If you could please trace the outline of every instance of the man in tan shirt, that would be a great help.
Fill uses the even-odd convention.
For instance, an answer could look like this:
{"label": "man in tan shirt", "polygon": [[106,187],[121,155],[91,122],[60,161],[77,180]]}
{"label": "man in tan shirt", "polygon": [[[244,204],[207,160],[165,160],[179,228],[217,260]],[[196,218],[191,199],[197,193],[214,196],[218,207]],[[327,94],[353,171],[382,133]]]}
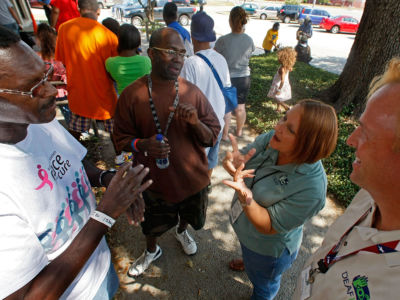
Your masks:
{"label": "man in tan shirt", "polygon": [[[206,188],[209,182],[207,157],[203,148],[215,145],[220,128],[219,121],[207,99],[197,87],[179,76],[186,52],[180,35],[172,28],[163,28],[153,33],[151,37],[148,52],[152,65],[151,75],[140,78],[124,89],[117,104],[114,132],[118,150],[135,151],[135,160],[151,169],[149,175],[154,182],[150,190],[143,194],[146,206],[145,219],[141,224],[146,240],[147,247],[142,256],[135,261],[127,274],[137,276],[144,272],[152,261],[160,257],[162,250],[157,244],[157,238],[176,225],[176,237],[181,243],[186,254],[193,255],[197,250],[196,244],[186,229],[189,223],[196,231],[204,226],[208,197]],[[163,169],[157,167],[156,160],[160,158],[169,160],[169,166]],[[162,134],[164,138],[162,143],[156,139],[156,134]]]}
{"label": "man in tan shirt", "polygon": [[356,149],[355,159],[350,177],[353,182],[362,188],[345,212],[329,229],[321,246],[305,265],[297,284],[294,299],[398,299],[400,292],[399,280],[400,276],[400,186],[399,182],[400,158],[400,58],[393,58],[389,64],[386,72],[375,80],[369,93],[366,108],[360,119],[360,125],[347,140],[348,145]]}

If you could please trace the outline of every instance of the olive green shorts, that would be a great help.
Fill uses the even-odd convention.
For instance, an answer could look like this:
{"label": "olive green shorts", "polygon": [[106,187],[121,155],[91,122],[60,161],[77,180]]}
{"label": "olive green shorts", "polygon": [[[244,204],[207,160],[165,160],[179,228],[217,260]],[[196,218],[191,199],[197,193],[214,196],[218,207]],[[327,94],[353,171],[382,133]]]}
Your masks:
{"label": "olive green shorts", "polygon": [[156,237],[160,236],[171,228],[177,225],[179,218],[187,222],[196,230],[201,229],[204,225],[206,217],[206,213],[208,202],[208,194],[206,187],[199,192],[185,199],[179,203],[167,203],[162,199],[162,195],[149,191],[142,192],[145,203],[145,212],[144,216],[145,220],[141,224],[143,235]]}

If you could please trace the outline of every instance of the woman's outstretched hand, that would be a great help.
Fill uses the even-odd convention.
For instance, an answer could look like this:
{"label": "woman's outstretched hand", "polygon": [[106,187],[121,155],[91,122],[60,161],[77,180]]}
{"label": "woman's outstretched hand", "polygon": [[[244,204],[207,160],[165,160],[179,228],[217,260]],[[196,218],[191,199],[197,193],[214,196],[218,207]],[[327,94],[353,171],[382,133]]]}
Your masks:
{"label": "woman's outstretched hand", "polygon": [[239,151],[237,142],[235,137],[231,134],[229,134],[229,137],[231,141],[232,148],[232,152],[228,151],[227,150],[226,155],[223,161],[223,166],[226,171],[233,177],[234,176],[237,169],[242,164],[246,164],[249,159],[256,153],[256,149],[254,148],[250,149],[248,153],[246,155],[242,155]]}
{"label": "woman's outstretched hand", "polygon": [[236,170],[233,177],[233,181],[227,180],[223,180],[223,183],[228,186],[234,189],[238,194],[239,201],[244,205],[250,205],[251,202],[253,198],[252,192],[246,185],[244,181],[244,178],[249,178],[254,177],[254,169],[248,170],[243,170],[244,168],[244,163],[242,163]]}

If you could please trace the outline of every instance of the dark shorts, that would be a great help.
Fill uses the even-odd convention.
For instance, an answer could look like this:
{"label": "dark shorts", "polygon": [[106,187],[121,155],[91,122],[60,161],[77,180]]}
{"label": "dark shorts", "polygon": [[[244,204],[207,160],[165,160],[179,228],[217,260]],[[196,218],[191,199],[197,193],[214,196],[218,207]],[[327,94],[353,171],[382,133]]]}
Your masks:
{"label": "dark shorts", "polygon": [[[76,132],[88,132],[91,126],[92,119],[86,117],[80,116],[71,112],[70,119],[69,123],[68,124],[69,129]],[[112,133],[113,131],[113,119],[107,119],[105,120],[100,120],[103,122],[105,131]]]}
{"label": "dark shorts", "polygon": [[232,86],[235,86],[237,90],[237,94],[238,104],[245,104],[250,88],[250,76],[245,76],[247,77],[243,77],[231,78],[231,82]]}
{"label": "dark shorts", "polygon": [[145,213],[144,215],[145,221],[141,223],[143,235],[156,237],[160,236],[167,231],[178,224],[179,217],[180,218],[186,221],[196,230],[201,229],[204,225],[206,217],[206,213],[208,202],[208,193],[206,187],[199,192],[185,199],[179,203],[168,203],[164,201],[160,195],[149,191],[143,192],[144,202],[145,200]]}

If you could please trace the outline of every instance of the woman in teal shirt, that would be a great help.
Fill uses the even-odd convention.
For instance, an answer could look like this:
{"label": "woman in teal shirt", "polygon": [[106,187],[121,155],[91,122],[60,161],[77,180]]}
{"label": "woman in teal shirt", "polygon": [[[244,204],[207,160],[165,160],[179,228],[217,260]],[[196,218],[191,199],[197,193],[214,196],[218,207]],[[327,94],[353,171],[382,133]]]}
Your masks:
{"label": "woman in teal shirt", "polygon": [[272,131],[262,134],[253,142],[239,152],[235,138],[231,136],[233,152],[228,152],[223,163],[225,169],[234,177],[233,181],[223,182],[236,190],[231,207],[230,220],[241,244],[244,268],[254,288],[252,299],[272,299],[278,292],[282,273],[289,268],[296,257],[302,238],[303,224],[310,218],[318,213],[325,205],[327,182],[326,175],[320,160],[330,155],[336,146],[337,134],[337,118],[333,108],[321,102],[312,100],[304,100],[292,108],[278,123]]}

